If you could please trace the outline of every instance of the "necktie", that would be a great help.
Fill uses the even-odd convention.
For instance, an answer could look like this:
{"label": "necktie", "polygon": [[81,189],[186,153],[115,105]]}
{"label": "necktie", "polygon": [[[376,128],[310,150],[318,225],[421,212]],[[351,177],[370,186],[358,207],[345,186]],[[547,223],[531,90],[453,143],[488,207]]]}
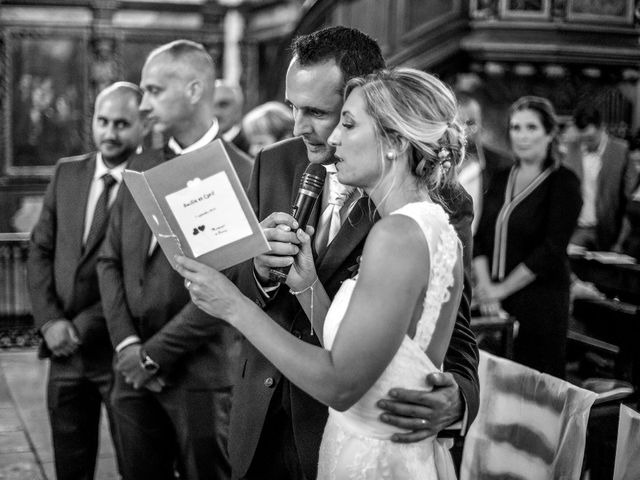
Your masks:
{"label": "necktie", "polygon": [[107,173],[101,177],[105,187],[96,204],[92,221],[88,236],[84,246],[92,246],[94,242],[102,238],[107,224],[109,209],[109,197],[112,187],[117,183],[114,177]]}
{"label": "necktie", "polygon": [[329,193],[328,204],[321,216],[319,224],[320,228],[319,234],[316,240],[316,251],[320,252],[330,244],[337,234],[341,226],[341,217],[340,213],[343,206],[353,193],[356,188],[342,184],[338,181],[336,172],[328,172],[329,188]]}

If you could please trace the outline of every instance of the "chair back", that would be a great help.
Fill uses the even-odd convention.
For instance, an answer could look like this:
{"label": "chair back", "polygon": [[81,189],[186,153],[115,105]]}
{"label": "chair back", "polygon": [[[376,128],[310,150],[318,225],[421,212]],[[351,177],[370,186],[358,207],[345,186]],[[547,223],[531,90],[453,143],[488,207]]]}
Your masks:
{"label": "chair back", "polygon": [[613,480],[635,480],[640,478],[640,414],[625,405],[620,405],[620,413],[616,449]]}
{"label": "chair back", "polygon": [[502,478],[535,480],[560,479],[579,479],[581,473],[589,411],[597,395],[555,377],[544,374],[515,362],[481,351],[479,367],[480,389],[480,403],[478,415],[466,435],[460,479],[489,479]]}

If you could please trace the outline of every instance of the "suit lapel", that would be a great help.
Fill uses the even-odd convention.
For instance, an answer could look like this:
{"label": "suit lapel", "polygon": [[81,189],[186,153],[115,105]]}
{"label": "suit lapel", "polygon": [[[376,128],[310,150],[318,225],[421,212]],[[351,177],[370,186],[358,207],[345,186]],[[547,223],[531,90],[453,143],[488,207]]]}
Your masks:
{"label": "suit lapel", "polygon": [[602,154],[601,159],[601,163],[600,172],[598,173],[597,198],[602,197],[601,192],[604,192],[606,189],[606,180],[612,178],[613,162],[609,161],[609,157],[611,154],[611,144],[608,138],[607,140],[607,144]]}
{"label": "suit lapel", "polygon": [[[134,238],[141,238],[141,244],[144,247],[140,249],[140,257],[141,265],[146,266],[147,262],[155,255],[159,247],[158,241],[154,241],[152,250],[151,250],[153,234],[144,217],[133,200],[131,199],[133,203],[132,207],[136,213],[134,215],[138,218],[134,224],[136,228],[140,228]],[[135,169],[143,172],[152,168],[160,164],[173,159],[178,156],[166,143],[162,150],[157,151],[158,158],[150,160],[152,162],[146,162]]]}
{"label": "suit lapel", "polygon": [[82,186],[80,199],[74,198],[71,200],[75,203],[80,200],[79,204],[83,206],[80,214],[74,216],[70,221],[69,230],[74,240],[75,246],[74,251],[78,252],[80,260],[84,260],[95,247],[95,241],[93,245],[86,245],[83,250],[83,239],[85,227],[85,221],[88,199],[89,194],[95,171],[96,160],[96,156],[94,153],[87,162],[83,162],[78,173],[78,184]]}
{"label": "suit lapel", "polygon": [[362,241],[367,235],[373,224],[370,206],[369,198],[365,196],[359,199],[352,209],[348,217],[342,225],[337,235],[322,255],[318,260],[319,265],[318,274],[320,281],[324,283],[335,273],[345,260]]}

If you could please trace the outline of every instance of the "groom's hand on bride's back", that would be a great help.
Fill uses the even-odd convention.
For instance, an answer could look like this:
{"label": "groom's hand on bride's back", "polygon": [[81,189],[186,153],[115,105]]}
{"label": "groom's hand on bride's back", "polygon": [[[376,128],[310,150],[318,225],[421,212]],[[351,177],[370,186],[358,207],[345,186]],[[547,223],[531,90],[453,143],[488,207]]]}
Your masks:
{"label": "groom's hand on bride's back", "polygon": [[389,391],[389,398],[381,399],[377,404],[383,411],[380,416],[380,421],[410,431],[406,433],[397,433],[392,436],[392,441],[404,443],[416,442],[437,434],[453,423],[462,419],[464,411],[464,403],[457,383],[452,374],[445,372],[428,374],[424,383],[427,388],[433,387],[430,391],[395,388]]}

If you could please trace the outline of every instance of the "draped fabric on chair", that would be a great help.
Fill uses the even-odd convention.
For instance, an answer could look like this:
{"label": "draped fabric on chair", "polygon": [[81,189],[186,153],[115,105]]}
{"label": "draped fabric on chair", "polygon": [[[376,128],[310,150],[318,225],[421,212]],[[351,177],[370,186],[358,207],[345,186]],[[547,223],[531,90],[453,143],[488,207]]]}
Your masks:
{"label": "draped fabric on chair", "polygon": [[[579,479],[583,461],[587,423],[590,409],[597,395],[567,382],[516,363],[481,351],[479,369],[481,399],[479,412],[466,437],[460,479],[486,479],[507,478],[514,480]],[[540,354],[544,354],[544,348],[542,344]]]}
{"label": "draped fabric on chair", "polygon": [[637,480],[640,476],[640,414],[625,405],[620,405],[620,413],[613,480]]}

